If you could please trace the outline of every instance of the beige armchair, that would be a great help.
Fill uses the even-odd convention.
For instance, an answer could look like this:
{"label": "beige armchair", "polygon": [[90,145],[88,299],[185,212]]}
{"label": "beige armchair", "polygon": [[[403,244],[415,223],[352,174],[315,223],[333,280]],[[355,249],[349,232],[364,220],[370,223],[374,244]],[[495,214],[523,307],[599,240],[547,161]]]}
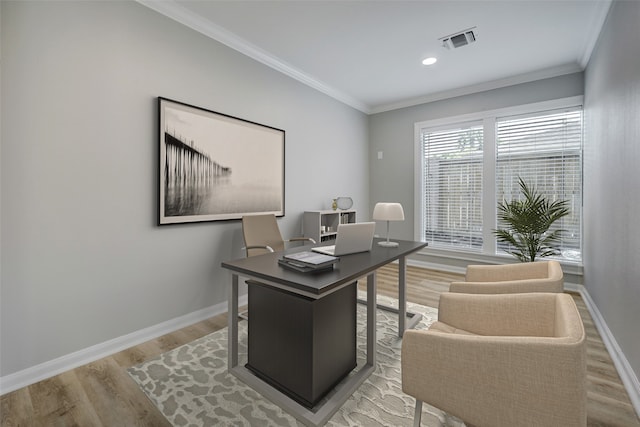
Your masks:
{"label": "beige armchair", "polygon": [[419,426],[423,401],[477,427],[550,426],[586,426],[586,366],[585,331],[577,308],[571,296],[563,293],[544,293],[481,295],[443,293],[439,302],[438,320],[427,330],[407,330],[403,337],[401,362],[403,391],[417,399],[414,426]]}
{"label": "beige armchair", "polygon": [[450,287],[450,292],[484,294],[509,293],[552,292],[563,292],[563,273],[559,262],[554,260],[502,265],[468,265],[464,282],[451,282]]}

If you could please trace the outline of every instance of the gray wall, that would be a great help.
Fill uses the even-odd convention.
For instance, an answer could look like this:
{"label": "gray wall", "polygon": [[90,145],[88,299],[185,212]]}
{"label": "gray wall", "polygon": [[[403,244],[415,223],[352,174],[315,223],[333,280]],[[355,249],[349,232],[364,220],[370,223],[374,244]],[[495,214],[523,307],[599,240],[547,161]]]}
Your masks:
{"label": "gray wall", "polygon": [[640,374],[640,335],[637,328],[640,323],[640,229],[638,214],[640,207],[640,29],[640,2],[624,1],[613,4],[585,73],[585,106],[586,130],[585,153],[585,196],[584,201],[585,227],[584,284],[637,376]]}
{"label": "gray wall", "polygon": [[[403,205],[405,213],[405,221],[392,224],[394,236],[403,239],[414,239],[414,149],[415,143],[414,124],[418,122],[544,101],[567,97],[583,95],[583,73],[571,74],[443,100],[411,107],[372,115],[370,119],[370,192],[371,210],[377,201],[397,201]],[[383,160],[378,160],[377,155],[378,151],[383,151]]]}
{"label": "gray wall", "polygon": [[[368,218],[368,121],[365,115],[134,2],[14,2],[2,1],[1,148],[1,359],[0,375],[4,376],[53,359],[225,301],[229,276],[220,266],[221,261],[242,256],[239,221],[156,227],[157,123],[156,96],[162,96],[286,130],[286,216],[279,221],[284,235],[300,234],[302,210],[328,208],[334,196],[352,196],[362,219]],[[311,170],[331,171],[323,177]]]}

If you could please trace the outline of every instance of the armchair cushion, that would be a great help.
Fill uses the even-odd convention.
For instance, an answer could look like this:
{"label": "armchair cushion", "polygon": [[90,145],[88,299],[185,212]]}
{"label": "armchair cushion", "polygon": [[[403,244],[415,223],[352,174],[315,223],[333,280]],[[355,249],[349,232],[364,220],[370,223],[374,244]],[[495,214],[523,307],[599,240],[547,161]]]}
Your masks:
{"label": "armchair cushion", "polygon": [[474,335],[478,335],[471,332],[451,326],[442,322],[437,321],[432,324],[429,329],[431,331],[441,332],[448,333],[457,334]]}

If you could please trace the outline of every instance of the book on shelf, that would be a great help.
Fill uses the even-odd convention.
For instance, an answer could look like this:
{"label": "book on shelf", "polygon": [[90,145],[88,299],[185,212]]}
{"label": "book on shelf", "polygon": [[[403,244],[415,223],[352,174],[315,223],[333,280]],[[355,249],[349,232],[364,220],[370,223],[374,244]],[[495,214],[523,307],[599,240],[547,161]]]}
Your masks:
{"label": "book on shelf", "polygon": [[309,267],[315,268],[319,268],[328,266],[332,266],[335,262],[340,261],[338,257],[323,254],[310,251],[305,251],[283,255],[282,259],[289,262],[293,262]]}

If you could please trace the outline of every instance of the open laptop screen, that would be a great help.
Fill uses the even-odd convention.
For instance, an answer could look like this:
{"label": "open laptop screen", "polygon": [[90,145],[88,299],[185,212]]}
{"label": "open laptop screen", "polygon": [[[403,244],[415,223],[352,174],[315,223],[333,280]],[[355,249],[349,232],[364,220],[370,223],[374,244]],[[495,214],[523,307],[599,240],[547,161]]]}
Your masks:
{"label": "open laptop screen", "polygon": [[338,256],[361,252],[370,251],[375,230],[375,222],[365,222],[359,223],[339,224],[337,230],[337,236],[335,245],[325,246],[313,248],[313,251],[330,255]]}

